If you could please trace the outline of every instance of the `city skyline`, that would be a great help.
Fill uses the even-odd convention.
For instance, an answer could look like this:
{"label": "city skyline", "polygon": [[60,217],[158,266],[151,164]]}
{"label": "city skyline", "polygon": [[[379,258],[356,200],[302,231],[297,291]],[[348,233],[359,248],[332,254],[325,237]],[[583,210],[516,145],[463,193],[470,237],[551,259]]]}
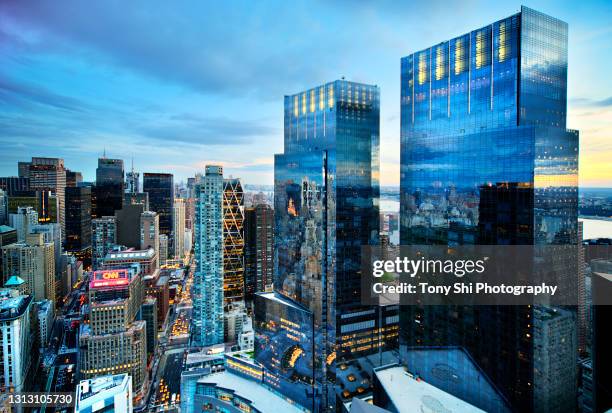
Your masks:
{"label": "city skyline", "polygon": [[[300,3],[285,7],[247,5],[232,10],[203,5],[186,14],[173,7],[159,13],[145,13],[135,4],[125,8],[109,2],[83,7],[81,2],[70,5],[71,14],[43,1],[35,9],[16,2],[0,10],[1,62],[0,99],[4,110],[0,117],[0,143],[3,147],[0,175],[17,175],[16,162],[34,156],[61,156],[69,169],[82,171],[85,182],[94,180],[96,161],[102,154],[128,162],[133,157],[137,172],[173,172],[176,183],[204,170],[205,163],[222,163],[227,175],[240,177],[247,184],[272,184],[273,155],[282,149],[282,96],[326,80],[342,78],[376,84],[381,88],[381,185],[399,185],[399,61],[402,56],[518,10],[519,4],[481,7],[479,2],[466,4],[451,15],[439,13],[442,3],[396,8],[364,4],[359,10],[349,11],[342,2],[331,5]],[[570,23],[569,35],[568,128],[581,130],[580,185],[584,187],[612,187],[608,163],[612,146],[607,141],[612,120],[612,80],[598,77],[598,82],[585,82],[612,65],[605,52],[612,5],[595,1],[575,7],[569,2],[524,2]]]}

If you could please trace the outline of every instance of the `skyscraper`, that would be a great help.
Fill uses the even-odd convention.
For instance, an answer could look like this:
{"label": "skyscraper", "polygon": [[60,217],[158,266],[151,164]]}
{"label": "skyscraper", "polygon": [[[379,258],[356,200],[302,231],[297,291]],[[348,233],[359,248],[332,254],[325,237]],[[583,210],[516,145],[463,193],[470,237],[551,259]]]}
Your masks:
{"label": "skyscraper", "polygon": [[247,301],[252,301],[254,293],[258,292],[271,291],[273,280],[274,212],[274,211],[268,204],[259,204],[245,209],[244,239],[245,247],[244,259],[245,265],[245,293]]}
{"label": "skyscraper", "polygon": [[145,321],[136,320],[136,316],[140,310],[144,295],[143,281],[137,265],[131,267],[97,271],[93,273],[89,286],[89,324],[81,324],[79,338],[79,361],[78,366],[82,377],[87,379],[106,374],[116,374],[127,373],[132,377],[135,401],[141,400],[147,385],[146,364],[147,338]]}
{"label": "skyscraper", "polygon": [[205,346],[223,343],[224,336],[223,317],[223,205],[224,188],[223,171],[221,166],[213,165],[206,165],[205,170],[205,175],[195,187],[196,202],[195,221],[195,245],[194,256],[196,266],[192,290],[193,300],[193,310],[192,341],[194,345]]}
{"label": "skyscraper", "polygon": [[244,301],[244,217],[243,213],[244,201],[244,194],[240,180],[235,178],[224,179],[223,200],[223,263],[224,301],[226,305],[237,301]]}
{"label": "skyscraper", "polygon": [[184,242],[185,234],[185,199],[181,198],[176,198],[174,202],[173,214],[174,240],[174,252],[173,254],[175,259],[182,259],[185,255],[185,240]]}
{"label": "skyscraper", "polygon": [[26,295],[20,295],[17,290],[5,289],[0,289],[0,370],[0,393],[18,393],[25,390],[24,386],[29,368],[32,361],[31,352],[32,348],[31,313],[32,296]]}
{"label": "skyscraper", "polygon": [[377,86],[337,80],[285,98],[284,154],[275,155],[274,213],[275,217],[275,256],[274,293],[260,293],[255,296],[255,357],[266,369],[267,382],[292,400],[313,411],[330,409],[336,404],[336,363],[375,351],[382,343],[379,335],[386,327],[380,326],[376,308],[362,306],[360,302],[360,274],[361,246],[378,244],[379,146],[379,90]]}
{"label": "skyscraper", "polygon": [[81,172],[66,170],[66,186],[69,187],[75,187],[79,186],[82,182],[83,181]]}
{"label": "skyscraper", "polygon": [[103,157],[98,159],[98,166],[96,170],[96,184],[93,190],[94,194],[93,217],[98,218],[104,216],[113,216],[116,211],[122,208],[124,188],[124,169],[123,160],[119,159],[111,159]]}
{"label": "skyscraper", "polygon": [[116,244],[117,240],[117,231],[116,218],[113,216],[99,218],[91,220],[92,232],[92,267],[93,271],[101,269],[103,260],[106,256]]}
{"label": "skyscraper", "polygon": [[[448,245],[479,244],[576,244],[577,214],[578,131],[566,130],[567,76],[567,24],[524,6],[519,13],[405,57],[401,61],[401,241],[403,245],[435,244]],[[573,411],[576,401],[575,370],[566,345],[575,342],[575,334],[567,329],[569,317],[550,317],[546,310],[523,306],[489,307],[414,307],[402,306],[400,320],[402,358],[411,347],[458,346],[463,347],[494,383],[517,411]],[[547,328],[557,329],[546,334],[558,337],[565,345],[550,346],[542,333]],[[555,369],[543,369],[540,362],[555,358]],[[577,265],[574,256],[565,263],[568,273]],[[447,360],[451,368],[462,368]]]}
{"label": "skyscraper", "polygon": [[4,282],[12,275],[17,275],[26,281],[27,286],[25,290],[27,294],[32,296],[35,301],[47,299],[55,302],[56,296],[54,243],[50,242],[44,242],[44,234],[27,234],[26,241],[8,245],[2,247],[2,258]]}
{"label": "skyscraper", "polygon": [[91,187],[70,187],[66,189],[66,199],[65,228],[66,232],[65,241],[65,250],[73,253],[80,259],[85,262],[89,261],[91,250]]}
{"label": "skyscraper", "polygon": [[64,237],[66,236],[64,215],[65,213],[65,206],[66,170],[64,166],[64,160],[59,158],[51,158],[33,157],[28,169],[29,185],[29,190],[45,190],[52,191],[56,195],[58,204],[57,207],[57,220],[60,224]]}
{"label": "skyscraper", "polygon": [[2,189],[0,189],[0,225],[4,225],[8,224],[8,194]]}
{"label": "skyscraper", "polygon": [[17,231],[18,242],[19,241],[24,243],[26,235],[30,232],[30,228],[38,224],[38,214],[32,207],[29,206],[25,207],[18,207],[16,213],[9,214],[9,225]]}
{"label": "skyscraper", "polygon": [[140,249],[144,250],[148,248],[152,248],[158,256],[157,265],[157,269],[159,266],[160,238],[159,221],[159,215],[152,211],[145,211],[140,216]]}
{"label": "skyscraper", "polygon": [[160,233],[166,235],[172,240],[172,224],[174,193],[173,175],[165,173],[144,173],[143,182],[143,192],[148,193],[150,210],[156,212],[159,216],[159,225]]}

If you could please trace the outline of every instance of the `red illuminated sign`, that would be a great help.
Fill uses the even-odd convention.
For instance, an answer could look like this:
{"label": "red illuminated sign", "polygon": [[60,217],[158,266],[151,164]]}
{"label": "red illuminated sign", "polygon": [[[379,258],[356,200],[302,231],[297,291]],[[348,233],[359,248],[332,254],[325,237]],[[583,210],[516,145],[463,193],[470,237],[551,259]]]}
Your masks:
{"label": "red illuminated sign", "polygon": [[107,270],[95,271],[93,274],[92,280],[90,283],[90,288],[112,287],[123,286],[129,284],[128,270],[124,269],[116,269],[112,270]]}

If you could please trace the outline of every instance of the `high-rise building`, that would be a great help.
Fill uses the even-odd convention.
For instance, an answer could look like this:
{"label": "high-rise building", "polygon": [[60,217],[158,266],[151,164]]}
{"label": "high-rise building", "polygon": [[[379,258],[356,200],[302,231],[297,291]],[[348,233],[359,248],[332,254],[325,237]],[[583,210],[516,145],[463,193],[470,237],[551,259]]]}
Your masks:
{"label": "high-rise building", "polygon": [[159,216],[159,229],[161,234],[166,234],[171,240],[173,230],[172,225],[174,194],[174,190],[173,175],[165,173],[144,173],[143,180],[143,192],[148,193],[150,210],[156,212]]}
{"label": "high-rise building", "polygon": [[169,242],[168,238],[169,237],[164,234],[160,234],[159,237],[159,248],[158,253],[159,265],[162,266],[166,265],[168,257],[168,252],[169,248],[168,247]]}
{"label": "high-rise building", "polygon": [[66,206],[65,199],[66,177],[66,170],[64,166],[64,160],[59,158],[51,158],[33,157],[29,166],[28,172],[29,180],[29,190],[43,190],[52,191],[57,197],[57,222],[59,222],[62,230],[62,234],[66,237],[64,216]]}
{"label": "high-rise building", "polygon": [[[442,245],[551,244],[575,244],[577,231],[578,131],[566,130],[568,27],[566,23],[523,6],[519,13],[404,57],[401,61],[401,163],[400,220],[402,245],[438,244]],[[400,352],[403,358],[410,347],[459,346],[467,351],[516,411],[573,411],[576,404],[575,370],[570,368],[572,353],[566,346],[575,344],[575,338],[562,345],[549,345],[540,333],[550,327],[549,337],[576,337],[563,330],[572,324],[551,322],[545,317],[538,317],[538,308],[523,306],[488,307],[484,306],[402,306],[400,312]],[[575,278],[577,258],[568,256],[564,266]],[[554,360],[556,367],[541,370],[541,360]],[[462,376],[461,367],[448,360],[448,365]],[[559,371],[569,375],[558,381]]]}
{"label": "high-rise building", "polygon": [[122,209],[124,189],[124,169],[123,160],[119,159],[111,159],[104,157],[98,159],[98,166],[96,170],[96,182],[92,195],[94,199],[92,215],[95,219],[104,216],[113,216],[116,211]]}
{"label": "high-rise building", "polygon": [[245,293],[247,301],[253,301],[253,294],[260,292],[271,291],[273,280],[273,257],[274,235],[274,211],[268,204],[260,204],[245,209],[244,241],[245,285]]}
{"label": "high-rise building", "polygon": [[9,197],[21,192],[28,191],[30,190],[29,181],[29,175],[24,177],[14,177],[16,176],[8,177],[0,177],[0,187]]}
{"label": "high-rise building", "polygon": [[8,224],[8,194],[2,189],[0,189],[0,225],[4,225]]}
{"label": "high-rise building", "polygon": [[244,206],[244,194],[240,180],[234,178],[224,179],[223,206],[223,237],[224,303],[228,304],[239,301],[244,301],[244,214],[243,210]]}
{"label": "high-rise building", "polygon": [[116,375],[107,375],[81,381],[77,387],[75,399],[75,413],[109,412],[122,413],[133,413],[132,377],[127,374],[118,374]]}
{"label": "high-rise building", "polygon": [[[3,276],[7,278],[13,275],[17,275],[25,280],[27,284],[26,293],[32,296],[35,301],[39,301],[47,299],[55,302],[56,298],[54,244],[50,242],[45,244],[43,234],[27,234],[26,241],[12,244],[2,247],[2,254]],[[3,283],[7,281],[4,278]]]}
{"label": "high-rise building", "polygon": [[58,223],[48,223],[44,224],[38,224],[31,226],[29,232],[32,234],[43,234],[43,243],[53,243],[54,247],[55,265],[56,275],[60,273],[61,270],[60,265],[60,258],[63,252],[62,247],[62,242],[63,238],[61,234],[61,229]]}
{"label": "high-rise building", "polygon": [[140,217],[140,249],[154,248],[155,253],[159,255],[160,247],[159,215],[155,212],[151,211],[144,211]]}
{"label": "high-rise building", "polygon": [[185,241],[184,243],[185,235],[185,199],[181,198],[176,198],[174,202],[173,218],[174,224],[174,252],[173,254],[175,259],[182,259],[185,255]]}
{"label": "high-rise building", "polygon": [[117,227],[117,244],[125,246],[129,248],[140,248],[141,224],[140,220],[142,213],[147,210],[140,204],[128,204],[126,203],[122,209],[115,212],[116,223]]}
{"label": "high-rise building", "polygon": [[17,231],[13,228],[8,226],[0,225],[0,282],[4,282],[12,275],[4,274],[3,255],[1,249],[3,247],[18,242]]}
{"label": "high-rise building", "polygon": [[65,250],[74,254],[84,262],[88,262],[90,258],[91,248],[91,218],[92,214],[91,187],[68,187],[65,194],[66,202],[65,225]]}
{"label": "high-rise building", "polygon": [[48,190],[32,190],[30,191],[15,192],[8,200],[8,213],[16,213],[20,207],[24,207],[31,206],[38,214],[38,223],[58,223],[58,201],[57,196]]}
{"label": "high-rise building", "polygon": [[132,166],[131,171],[126,173],[125,192],[128,193],[138,193],[140,190],[140,173],[134,171],[133,162],[132,160]]}
{"label": "high-rise building", "polygon": [[145,210],[149,210],[149,198],[148,193],[144,192],[136,192],[132,193],[127,191],[124,195],[124,200],[123,202],[124,208],[127,206],[139,204],[143,206]]}
{"label": "high-rise building", "polygon": [[83,180],[81,172],[66,170],[66,187],[75,187],[80,186],[83,181]]}
{"label": "high-rise building", "polygon": [[383,335],[388,317],[378,317],[377,308],[361,306],[360,279],[361,247],[378,244],[379,149],[379,87],[342,80],[337,80],[285,98],[284,153],[275,155],[274,213],[275,217],[274,245],[275,265],[273,293],[258,293],[255,297],[255,357],[266,369],[267,382],[280,392],[311,411],[332,410],[336,403],[336,364],[378,350],[386,341]]}
{"label": "high-rise building", "polygon": [[29,206],[25,207],[18,207],[16,213],[9,214],[9,225],[17,230],[18,241],[24,242],[27,234],[30,233],[30,228],[38,224],[38,214],[32,207]]}
{"label": "high-rise building", "polygon": [[157,301],[155,297],[146,296],[143,302],[139,319],[143,320],[146,324],[147,340],[147,352],[150,356],[154,355],[157,345],[158,323],[158,317],[157,319],[158,310]]}
{"label": "high-rise building", "polygon": [[222,343],[224,338],[223,317],[223,197],[224,193],[223,170],[221,166],[207,165],[205,169],[205,175],[196,186],[195,237],[195,250],[194,255],[196,266],[192,290],[193,302],[192,342],[198,346],[207,346]]}
{"label": "high-rise building", "polygon": [[32,342],[30,312],[32,297],[28,295],[20,295],[17,290],[5,289],[0,289],[0,393],[18,393],[25,390],[24,386],[32,360],[31,352]]}
{"label": "high-rise building", "polygon": [[147,384],[146,365],[147,338],[145,321],[135,320],[141,308],[144,296],[143,280],[137,266],[127,268],[97,271],[93,273],[89,288],[89,324],[81,324],[79,338],[79,367],[82,377],[89,379],[106,374],[128,374],[132,377],[134,392],[134,401],[140,401],[145,393]]}
{"label": "high-rise building", "polygon": [[116,218],[112,216],[93,219],[91,220],[92,229],[92,267],[93,271],[101,269],[105,257],[117,243],[117,231]]}

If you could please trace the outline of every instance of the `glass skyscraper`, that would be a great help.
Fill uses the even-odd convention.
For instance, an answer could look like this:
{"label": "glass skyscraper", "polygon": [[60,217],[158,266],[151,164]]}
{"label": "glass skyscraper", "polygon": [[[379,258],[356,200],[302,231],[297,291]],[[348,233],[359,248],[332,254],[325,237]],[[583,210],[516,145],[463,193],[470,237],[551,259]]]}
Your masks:
{"label": "glass skyscraper", "polygon": [[194,256],[196,268],[194,274],[194,281],[192,289],[193,305],[192,343],[196,346],[206,346],[223,343],[224,339],[223,310],[223,303],[224,299],[223,288],[223,199],[224,188],[223,171],[221,166],[207,165],[205,169],[205,175],[195,187],[196,197],[194,230],[195,234]]}
{"label": "glass skyscraper", "polygon": [[149,203],[150,210],[157,212],[159,216],[159,229],[161,234],[167,235],[169,239],[173,239],[173,215],[174,195],[175,191],[173,179],[173,175],[166,173],[144,173],[143,180],[143,192],[148,193]]}
{"label": "glass skyscraper", "polygon": [[98,166],[96,170],[96,184],[93,190],[94,205],[93,206],[93,218],[99,218],[106,216],[113,216],[116,211],[122,209],[124,186],[124,167],[123,160],[119,159],[111,159],[104,157],[98,159]]}
{"label": "glass skyscraper", "polygon": [[360,272],[361,246],[378,244],[379,148],[379,90],[377,86],[337,80],[285,98],[284,123],[284,153],[275,155],[275,202],[274,293],[257,293],[255,300],[256,359],[265,366],[267,383],[307,409],[317,411],[333,407],[336,401],[336,362],[375,351],[383,341],[372,332],[379,331],[377,310],[360,304]]}
{"label": "glass skyscraper", "polygon": [[[434,244],[461,245],[469,244],[512,245],[570,244],[577,242],[578,131],[566,130],[568,28],[566,23],[523,6],[519,13],[410,55],[401,59],[401,240],[404,245]],[[516,411],[574,411],[576,399],[575,331],[550,322],[550,311],[531,307],[475,307],[402,307],[400,317],[400,347],[405,363],[412,348],[456,346],[464,348],[489,377]],[[487,406],[486,395],[460,394],[477,406]],[[577,263],[568,257],[567,270],[570,276]],[[449,368],[459,368],[449,360]]]}

